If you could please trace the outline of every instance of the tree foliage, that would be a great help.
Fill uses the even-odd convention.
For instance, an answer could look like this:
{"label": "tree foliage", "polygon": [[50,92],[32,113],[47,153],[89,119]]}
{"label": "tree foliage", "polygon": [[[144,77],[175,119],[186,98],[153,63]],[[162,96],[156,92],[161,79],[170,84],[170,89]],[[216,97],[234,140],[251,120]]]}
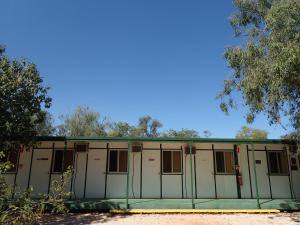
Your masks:
{"label": "tree foliage", "polygon": [[237,132],[236,137],[236,138],[241,139],[267,139],[268,137],[268,132],[264,130],[252,128],[245,126],[244,126]]}
{"label": "tree foliage", "polygon": [[37,124],[35,129],[36,129],[38,137],[39,136],[50,136],[55,134],[56,130],[56,129],[53,124],[53,119],[50,113],[46,111],[44,111],[44,120],[40,122],[42,123]]}
{"label": "tree foliage", "polygon": [[158,137],[159,135],[158,129],[162,127],[162,123],[148,115],[147,115],[139,118],[139,122],[137,127],[134,129],[133,130],[133,136],[146,137]]}
{"label": "tree foliage", "polygon": [[[87,107],[82,106],[78,106],[74,112],[68,115],[61,115],[62,123],[57,128],[58,131],[56,133],[63,136],[98,136],[121,137],[193,137],[200,137],[197,131],[190,129],[182,129],[180,130],[170,129],[164,132],[159,131],[164,126],[159,120],[155,119],[148,115],[143,116],[139,117],[137,125],[132,125],[127,122],[112,122],[106,117],[100,117],[100,114],[91,110]],[[211,137],[211,132],[207,130],[203,132],[205,137]],[[47,126],[43,125],[46,131]]]}
{"label": "tree foliage", "polygon": [[11,60],[4,54],[5,50],[3,47],[0,47],[0,143],[2,146],[6,143],[17,142],[26,144],[30,143],[37,134],[37,126],[44,121],[45,117],[44,108],[49,108],[51,104],[51,99],[47,94],[48,88],[43,85],[43,80],[40,75],[35,64],[29,62],[24,60]]}
{"label": "tree foliage", "polygon": [[259,112],[265,112],[270,123],[281,123],[281,116],[288,116],[293,127],[299,130],[300,124],[300,0],[235,0],[234,4],[236,8],[236,12],[231,15],[230,22],[237,37],[240,37],[247,42],[241,46],[233,46],[226,49],[225,58],[233,72],[233,76],[224,82],[224,88],[218,97],[221,98],[221,108],[224,112],[228,112],[228,109],[237,106],[231,94],[235,91],[242,93],[243,101],[248,109],[247,118],[247,122],[251,123]]}
{"label": "tree foliage", "polygon": [[126,122],[114,122],[116,123],[112,123],[110,127],[111,127],[110,131],[107,132],[107,136],[114,137],[124,137],[133,136],[132,134],[135,128],[135,127]]}
{"label": "tree foliage", "polygon": [[190,129],[185,129],[177,130],[171,129],[167,131],[162,134],[163,137],[173,137],[190,138],[196,138],[200,137],[197,131]]}
{"label": "tree foliage", "polygon": [[71,114],[67,115],[63,115],[61,116],[62,124],[58,126],[58,133],[59,135],[68,136],[106,136],[106,129],[108,125],[109,127],[109,122],[107,118],[105,117],[101,117],[99,113],[91,110],[90,111],[89,107],[82,106],[78,106],[75,111]]}

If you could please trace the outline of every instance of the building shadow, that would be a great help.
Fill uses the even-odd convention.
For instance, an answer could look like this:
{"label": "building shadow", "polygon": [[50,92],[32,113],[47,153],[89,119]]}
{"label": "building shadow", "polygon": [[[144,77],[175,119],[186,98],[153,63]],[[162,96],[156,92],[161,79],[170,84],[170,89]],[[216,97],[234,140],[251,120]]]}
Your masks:
{"label": "building shadow", "polygon": [[79,225],[95,223],[95,222],[99,223],[103,223],[111,221],[117,221],[127,217],[131,215],[129,214],[122,214],[102,213],[70,213],[65,215],[51,214],[46,214],[41,218],[40,223],[46,225]]}

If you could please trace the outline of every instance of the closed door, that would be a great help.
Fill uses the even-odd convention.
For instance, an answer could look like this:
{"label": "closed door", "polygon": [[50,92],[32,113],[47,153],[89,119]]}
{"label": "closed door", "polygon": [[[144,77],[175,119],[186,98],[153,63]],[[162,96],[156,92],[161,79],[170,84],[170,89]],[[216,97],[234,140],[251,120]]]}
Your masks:
{"label": "closed door", "polygon": [[35,149],[32,161],[30,184],[33,188],[33,195],[37,196],[40,194],[46,193],[48,192],[48,188],[50,173],[52,150],[48,149],[44,149],[38,150],[40,149]]}
{"label": "closed door", "polygon": [[[255,162],[257,178],[258,191],[260,199],[261,198],[270,198],[271,196],[270,191],[267,162],[266,153],[265,151],[255,151]],[[252,153],[253,152],[249,151],[249,160],[251,176],[252,191],[254,199],[256,197],[256,193],[255,178],[253,168],[253,162]]]}
{"label": "closed door", "polygon": [[154,150],[143,150],[142,169],[142,198],[160,198],[160,151]]}
{"label": "closed door", "polygon": [[197,151],[195,156],[196,166],[196,172],[197,192],[197,197],[200,198],[214,198],[215,196],[215,187],[214,180],[213,155],[213,151],[209,150],[200,150],[202,151]]}
{"label": "closed door", "polygon": [[105,188],[105,182],[106,160],[106,154],[107,156],[106,150],[92,149],[89,150],[88,162],[86,184],[86,197],[89,198],[104,198]]}

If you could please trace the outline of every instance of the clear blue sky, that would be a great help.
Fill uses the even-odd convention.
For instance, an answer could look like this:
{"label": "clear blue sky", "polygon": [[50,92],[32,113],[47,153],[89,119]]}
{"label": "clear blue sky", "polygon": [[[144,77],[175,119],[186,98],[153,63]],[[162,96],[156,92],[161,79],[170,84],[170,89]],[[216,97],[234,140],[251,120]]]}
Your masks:
{"label": "clear blue sky", "polygon": [[[53,105],[50,111],[54,116],[72,112],[77,105],[85,105],[116,121],[127,121],[135,125],[139,116],[148,114],[164,123],[164,130],[170,128],[190,128],[199,131],[210,130],[213,137],[233,137],[245,122],[244,115],[245,111],[242,107],[226,116],[218,109],[219,101],[214,98],[222,88],[223,80],[231,74],[222,56],[226,46],[238,43],[235,39],[227,18],[234,9],[231,1],[205,1],[153,0],[149,1],[137,0],[133,1],[119,0],[93,1],[55,0],[47,1],[33,0],[20,1],[10,0],[1,2],[0,23],[0,43],[5,45],[9,56],[15,58],[25,58],[37,64],[46,84],[51,87],[50,95],[53,99]],[[269,126],[264,116],[260,116],[252,126],[268,130],[270,138],[276,138],[286,132],[279,126]]]}

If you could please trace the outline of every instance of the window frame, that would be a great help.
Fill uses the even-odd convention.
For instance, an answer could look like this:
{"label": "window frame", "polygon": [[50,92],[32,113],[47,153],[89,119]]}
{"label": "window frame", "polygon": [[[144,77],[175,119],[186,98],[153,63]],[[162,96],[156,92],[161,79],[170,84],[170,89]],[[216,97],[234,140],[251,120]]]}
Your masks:
{"label": "window frame", "polygon": [[[282,150],[268,150],[267,152],[268,168],[268,172],[270,176],[289,176],[289,168],[288,155],[286,151]],[[270,154],[268,153],[276,153],[277,169],[278,172],[271,172],[271,165]],[[286,160],[285,159],[286,164],[286,168],[287,172],[281,172],[280,165],[280,161],[278,156],[279,154],[283,154]]]}
{"label": "window frame", "polygon": [[[226,150],[218,149],[219,150],[214,150],[214,154],[215,170],[215,174],[218,175],[236,175],[235,164],[235,156],[233,148],[232,150],[230,149]],[[217,158],[216,156],[218,152],[221,152],[223,154],[224,164],[224,171],[226,172],[218,172]],[[226,162],[225,157],[225,152],[230,152],[232,157],[232,162],[233,172],[227,172]]]}
{"label": "window frame", "polygon": [[[66,158],[64,154],[66,152],[71,152],[72,154],[72,159],[71,166],[74,166],[74,157],[75,151],[73,150],[58,149],[54,149],[53,158],[52,160],[51,171],[52,174],[61,174],[65,172],[67,168],[65,166],[66,162]],[[62,163],[61,167],[62,165],[61,171],[54,171],[55,164],[56,154],[58,151],[62,151]]]}
{"label": "window frame", "polygon": [[[162,170],[162,175],[182,175],[183,173],[182,156],[183,158],[182,150],[162,150],[162,166],[161,164]],[[171,152],[171,172],[164,172],[164,152]],[[174,167],[173,165],[174,163],[173,158],[174,160],[173,153],[175,152],[179,152],[180,154],[180,172],[174,172]]]}
{"label": "window frame", "polygon": [[[126,149],[109,149],[108,163],[107,172],[109,174],[127,174],[128,172],[128,150]],[[117,153],[117,171],[110,171],[110,162],[111,164],[110,160],[111,154],[112,151],[116,151]],[[120,171],[120,152],[126,152],[127,157],[126,166],[126,171]]]}

